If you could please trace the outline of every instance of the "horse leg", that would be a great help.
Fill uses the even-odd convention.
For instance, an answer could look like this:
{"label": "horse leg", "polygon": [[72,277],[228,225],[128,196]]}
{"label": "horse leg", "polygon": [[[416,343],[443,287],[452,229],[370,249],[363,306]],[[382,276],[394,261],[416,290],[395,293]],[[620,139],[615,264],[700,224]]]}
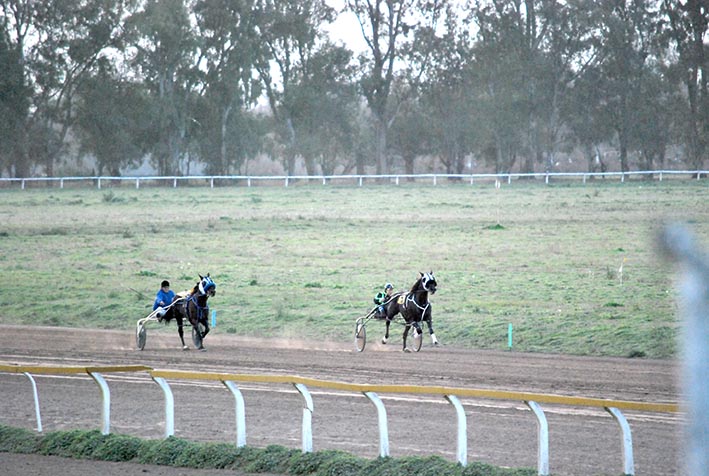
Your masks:
{"label": "horse leg", "polygon": [[439,345],[439,342],[436,337],[432,326],[432,319],[428,318],[426,321],[431,339],[433,345]]}
{"label": "horse leg", "polygon": [[401,349],[405,352],[412,352],[408,348],[406,343],[408,334],[410,330],[411,326],[408,322],[405,326],[403,334],[403,349]]}
{"label": "horse leg", "polygon": [[178,328],[178,334],[182,344],[182,349],[184,350],[188,350],[188,346],[185,343],[184,339],[183,320],[182,316],[178,314],[176,317],[177,324]]}
{"label": "horse leg", "polygon": [[382,339],[382,344],[386,344],[388,340],[389,336],[389,330],[391,321],[387,318],[386,320],[385,333],[384,337]]}

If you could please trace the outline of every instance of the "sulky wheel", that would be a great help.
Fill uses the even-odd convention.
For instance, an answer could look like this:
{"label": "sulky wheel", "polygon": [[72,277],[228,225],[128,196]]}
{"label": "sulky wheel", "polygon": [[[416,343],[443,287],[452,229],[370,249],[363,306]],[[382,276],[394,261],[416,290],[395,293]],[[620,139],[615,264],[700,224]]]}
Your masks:
{"label": "sulky wheel", "polygon": [[422,344],[423,332],[419,329],[413,328],[413,330],[411,349],[415,352],[419,352],[421,348]]}
{"label": "sulky wheel", "polygon": [[361,353],[364,349],[366,344],[366,329],[364,323],[364,319],[358,318],[356,322],[355,329],[354,339],[356,350]]}
{"label": "sulky wheel", "polygon": [[144,324],[140,324],[142,325],[139,325],[136,334],[136,345],[138,349],[142,351],[144,348],[146,343],[147,335],[147,331]]}

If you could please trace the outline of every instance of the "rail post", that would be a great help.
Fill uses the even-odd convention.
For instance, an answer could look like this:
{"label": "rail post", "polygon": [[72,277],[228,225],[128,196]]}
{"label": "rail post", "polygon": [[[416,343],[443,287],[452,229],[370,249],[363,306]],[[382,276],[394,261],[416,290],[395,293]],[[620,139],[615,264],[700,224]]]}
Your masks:
{"label": "rail post", "polygon": [[453,395],[446,395],[445,397],[454,407],[456,411],[458,428],[457,435],[457,460],[464,468],[467,464],[467,422],[464,409],[459,399]]}
{"label": "rail post", "polygon": [[622,436],[623,466],[623,475],[631,475],[635,475],[634,466],[633,449],[631,429],[626,419],[619,409],[612,407],[605,407],[605,410],[612,415],[621,428]]}
{"label": "rail post", "polygon": [[375,406],[377,410],[380,441],[379,450],[379,457],[389,457],[389,450],[388,427],[386,410],[383,403],[376,393],[372,392],[364,392],[364,394]]}
{"label": "rail post", "polygon": [[40,409],[38,393],[36,383],[32,375],[26,371],[22,373],[30,380],[32,387],[35,407],[35,411],[37,426],[37,431],[42,434],[42,427]]}
{"label": "rail post", "polygon": [[246,435],[245,412],[245,406],[243,397],[241,392],[237,385],[232,381],[221,381],[231,392],[235,399],[236,436],[236,443],[237,449],[246,445]]}
{"label": "rail post", "polygon": [[299,383],[293,384],[304,399],[302,426],[302,453],[309,453],[313,451],[312,434],[312,415],[314,407],[312,398],[306,386]]}
{"label": "rail post", "polygon": [[151,376],[151,377],[163,390],[165,398],[165,430],[164,434],[166,439],[167,438],[174,435],[174,398],[169,385],[164,378]]}
{"label": "rail post", "polygon": [[102,429],[101,431],[103,435],[108,435],[110,432],[110,391],[106,382],[102,375],[97,372],[88,372],[91,377],[99,386],[102,396]]}
{"label": "rail post", "polygon": [[548,424],[544,413],[540,406],[535,401],[525,401],[525,403],[533,412],[537,418],[538,426],[538,476],[549,476],[549,449]]}

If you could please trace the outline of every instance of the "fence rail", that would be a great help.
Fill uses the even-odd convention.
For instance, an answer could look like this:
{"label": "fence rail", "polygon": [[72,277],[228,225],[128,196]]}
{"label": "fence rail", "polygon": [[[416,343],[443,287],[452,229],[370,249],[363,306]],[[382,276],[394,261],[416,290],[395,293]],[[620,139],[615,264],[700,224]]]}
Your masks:
{"label": "fence rail", "polygon": [[243,185],[250,187],[260,184],[281,184],[286,187],[298,183],[320,183],[324,185],[338,183],[362,186],[366,183],[378,183],[383,181],[397,185],[405,181],[429,182],[436,186],[440,181],[469,182],[472,186],[476,181],[493,182],[498,186],[502,182],[512,183],[512,180],[526,179],[543,180],[546,185],[555,180],[569,179],[580,180],[585,184],[588,179],[605,178],[618,180],[622,183],[634,177],[641,177],[646,179],[662,181],[667,177],[679,177],[700,180],[709,176],[709,170],[684,171],[671,170],[658,171],[592,172],[566,173],[562,172],[483,174],[396,174],[374,175],[320,175],[274,176],[224,175],[185,176],[103,176],[83,177],[79,176],[55,177],[0,178],[0,187],[11,187],[17,185],[23,190],[31,184],[57,185],[63,189],[67,183],[89,183],[98,189],[128,183],[133,184],[137,190],[142,186],[159,183],[168,184],[175,188],[179,185],[209,184],[210,189],[221,185]]}
{"label": "fence rail", "polygon": [[674,413],[679,411],[679,404],[624,401],[545,394],[436,386],[351,384],[343,382],[284,375],[261,375],[158,370],[143,366],[63,367],[0,365],[0,372],[21,373],[28,377],[33,387],[37,431],[42,432],[39,399],[32,374],[68,375],[87,374],[100,386],[102,397],[102,434],[110,433],[110,392],[102,373],[147,371],[150,376],[162,389],[165,397],[165,438],[174,435],[174,399],[168,380],[220,381],[235,397],[236,445],[240,447],[246,444],[245,404],[237,383],[246,382],[257,383],[289,384],[294,386],[303,399],[302,432],[302,452],[312,452],[312,417],[314,406],[308,387],[320,388],[361,393],[371,401],[377,410],[379,433],[379,453],[383,458],[389,455],[388,425],[385,405],[379,397],[380,393],[442,396],[455,408],[457,419],[457,460],[464,467],[467,463],[467,420],[459,397],[506,400],[523,402],[534,412],[538,425],[538,475],[549,475],[549,447],[548,424],[540,403],[603,408],[614,417],[621,430],[624,474],[634,475],[632,438],[629,424],[619,409],[647,412],[661,412]]}

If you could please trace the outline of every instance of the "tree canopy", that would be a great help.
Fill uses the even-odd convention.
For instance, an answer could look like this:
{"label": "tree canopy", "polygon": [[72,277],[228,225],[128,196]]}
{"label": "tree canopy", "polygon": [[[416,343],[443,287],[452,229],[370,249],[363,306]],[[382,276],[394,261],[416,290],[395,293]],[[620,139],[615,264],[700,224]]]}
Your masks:
{"label": "tree canopy", "polygon": [[[0,0],[0,174],[10,176],[52,175],[76,163],[92,163],[89,173],[117,175],[148,162],[157,174],[238,174],[265,162],[285,174],[377,173],[434,171],[444,173],[579,170],[649,170],[669,166],[699,170],[709,160],[709,8],[703,0],[616,0],[602,3],[592,0],[341,0],[59,0],[52,2]],[[327,33],[336,19],[348,19],[365,48],[354,52],[350,43],[335,42]]]}

